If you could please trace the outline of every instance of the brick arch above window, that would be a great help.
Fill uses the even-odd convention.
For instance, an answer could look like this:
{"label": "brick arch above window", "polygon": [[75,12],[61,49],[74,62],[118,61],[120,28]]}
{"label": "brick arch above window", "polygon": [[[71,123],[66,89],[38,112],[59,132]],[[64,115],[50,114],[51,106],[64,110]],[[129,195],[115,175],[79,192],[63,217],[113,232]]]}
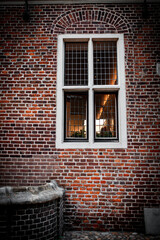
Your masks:
{"label": "brick arch above window", "polygon": [[99,8],[92,8],[88,9],[88,8],[82,10],[77,8],[77,9],[72,11],[68,11],[58,17],[55,21],[53,26],[52,27],[52,33],[63,34],[67,32],[69,27],[73,27],[73,25],[80,23],[84,23],[88,24],[89,23],[93,25],[101,24],[109,26],[109,28],[114,29],[115,29],[115,32],[120,33],[124,33],[128,34],[132,32],[131,31],[130,26],[125,18],[121,15],[116,12],[106,8],[105,9]]}
{"label": "brick arch above window", "polygon": [[67,28],[65,29],[65,33],[68,34],[85,34],[89,32],[91,34],[97,34],[114,33],[118,33],[117,29],[113,26],[109,24],[96,22],[93,23],[89,21],[83,21],[85,22],[81,22],[75,23],[71,25]]}

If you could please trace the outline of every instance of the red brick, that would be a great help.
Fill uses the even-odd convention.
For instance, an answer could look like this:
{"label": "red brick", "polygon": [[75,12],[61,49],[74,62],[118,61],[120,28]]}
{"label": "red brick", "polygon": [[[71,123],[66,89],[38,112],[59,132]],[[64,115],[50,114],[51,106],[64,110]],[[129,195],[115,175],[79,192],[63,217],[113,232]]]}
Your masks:
{"label": "red brick", "polygon": [[[0,106],[1,157],[0,161],[1,169],[0,175],[1,185],[39,185],[54,179],[66,189],[65,218],[68,229],[91,230],[140,230],[144,227],[142,208],[147,207],[159,206],[158,192],[160,184],[158,172],[160,165],[158,157],[159,149],[159,132],[158,111],[159,107],[158,100],[158,85],[159,77],[156,73],[156,63],[159,59],[158,53],[160,46],[158,39],[160,26],[158,5],[149,3],[150,19],[141,19],[142,4],[126,4],[54,5],[44,5],[29,5],[32,18],[32,24],[23,22],[22,18],[23,6],[1,6],[1,43],[0,52],[1,62],[0,73],[1,81]],[[77,33],[85,34],[90,33],[124,33],[125,47],[127,122],[128,149],[55,149],[56,119],[57,40],[57,35]],[[14,21],[10,21],[10,16],[15,16]]]}

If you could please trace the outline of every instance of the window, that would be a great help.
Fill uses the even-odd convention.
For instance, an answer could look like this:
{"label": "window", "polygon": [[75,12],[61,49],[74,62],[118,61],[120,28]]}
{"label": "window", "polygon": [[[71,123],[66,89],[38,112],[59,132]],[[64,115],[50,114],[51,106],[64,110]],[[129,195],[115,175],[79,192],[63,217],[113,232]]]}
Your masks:
{"label": "window", "polygon": [[95,125],[94,123],[95,131],[95,140],[111,140],[118,139],[118,135],[117,116],[117,93],[107,93],[109,92],[103,93],[104,92],[101,93],[95,92],[95,102],[94,106],[95,116]]}
{"label": "window", "polygon": [[123,34],[104,34],[100,35],[60,35],[58,38],[58,55],[57,88],[57,112],[56,135],[56,148],[123,148],[127,147],[126,120],[125,86],[124,61],[124,45]]}
{"label": "window", "polygon": [[65,131],[64,132],[65,136],[64,137],[65,140],[83,140],[83,141],[88,139],[87,128],[88,130],[87,123],[87,106],[88,98],[87,93],[70,93],[66,92],[65,95],[65,106],[64,111],[65,109],[64,127]]}

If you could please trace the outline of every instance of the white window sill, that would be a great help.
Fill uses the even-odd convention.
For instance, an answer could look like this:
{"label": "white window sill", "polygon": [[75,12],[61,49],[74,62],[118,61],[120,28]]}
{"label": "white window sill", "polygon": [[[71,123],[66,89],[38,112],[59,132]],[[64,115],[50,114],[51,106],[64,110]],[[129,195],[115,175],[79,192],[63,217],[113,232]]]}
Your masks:
{"label": "white window sill", "polygon": [[57,142],[56,144],[56,148],[69,149],[75,149],[80,148],[78,149],[83,148],[81,149],[88,148],[95,149],[104,148],[108,149],[123,148],[127,148],[127,142],[125,141],[123,142],[96,142],[92,143],[88,142],[61,142],[63,143]]}

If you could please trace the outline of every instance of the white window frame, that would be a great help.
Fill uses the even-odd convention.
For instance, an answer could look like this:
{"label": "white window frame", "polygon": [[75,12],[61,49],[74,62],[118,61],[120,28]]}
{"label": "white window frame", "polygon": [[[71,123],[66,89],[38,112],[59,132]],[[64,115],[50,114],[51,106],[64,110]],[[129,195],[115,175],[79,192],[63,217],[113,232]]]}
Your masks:
{"label": "white window frame", "polygon": [[[126,103],[125,80],[125,76],[124,53],[124,34],[65,34],[58,36],[57,57],[57,96],[56,127],[56,148],[73,148],[71,149],[82,148],[127,148],[127,138],[126,115]],[[88,138],[88,142],[84,141],[85,142],[65,142],[64,139],[64,91],[88,91],[88,107],[89,105],[88,114],[88,131],[89,135]],[[117,141],[95,142],[94,139],[94,91],[105,91],[118,91],[118,124],[119,138]],[[93,82],[94,81],[93,74],[93,40],[101,40],[117,40],[117,51],[118,73],[118,85],[94,85]],[[88,86],[64,86],[64,46],[65,42],[86,41],[86,39],[89,43],[88,52]]]}

